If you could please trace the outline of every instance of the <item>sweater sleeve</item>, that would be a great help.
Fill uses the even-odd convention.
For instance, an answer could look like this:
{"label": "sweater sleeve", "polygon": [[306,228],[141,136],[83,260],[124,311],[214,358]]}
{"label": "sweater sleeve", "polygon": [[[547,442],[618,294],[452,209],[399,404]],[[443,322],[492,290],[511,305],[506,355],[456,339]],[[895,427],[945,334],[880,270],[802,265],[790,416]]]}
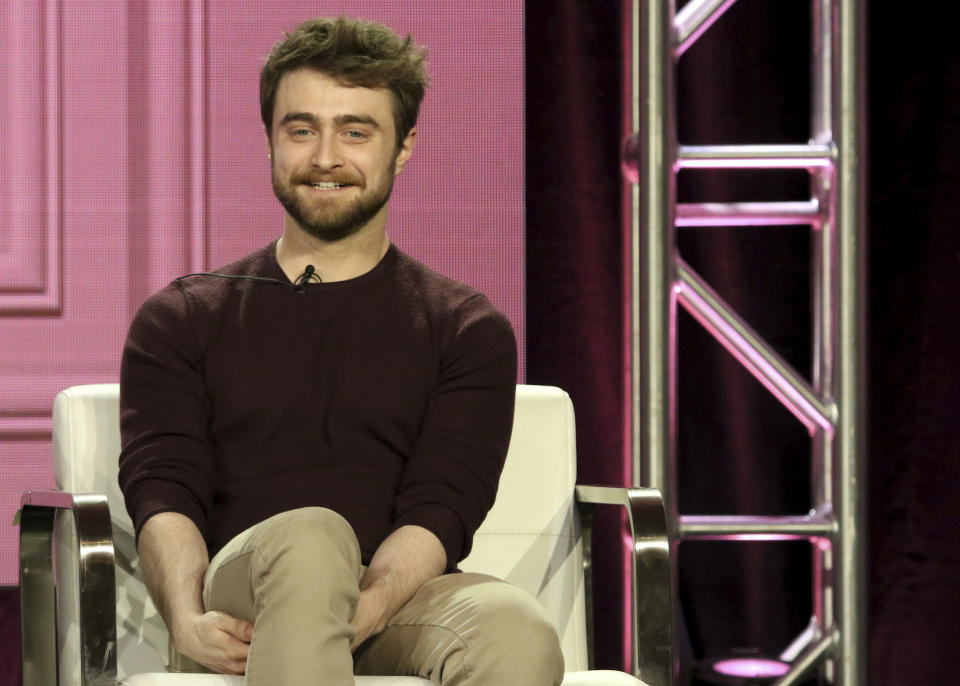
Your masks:
{"label": "sweater sleeve", "polygon": [[213,492],[215,465],[207,436],[209,409],[204,391],[201,350],[197,342],[198,331],[192,326],[188,298],[179,282],[175,282],[147,300],[133,319],[125,345],[121,364],[120,401],[121,452],[119,460],[119,483],[138,538],[144,523],[155,514],[171,510],[186,515],[204,532]]}
{"label": "sweater sleeve", "polygon": [[414,523],[433,532],[444,545],[449,571],[470,552],[473,535],[493,504],[511,435],[516,389],[517,359],[516,341],[508,320],[492,306],[484,296],[476,294],[458,308],[441,361],[439,380],[432,392],[421,430],[403,474],[396,502],[394,529]]}

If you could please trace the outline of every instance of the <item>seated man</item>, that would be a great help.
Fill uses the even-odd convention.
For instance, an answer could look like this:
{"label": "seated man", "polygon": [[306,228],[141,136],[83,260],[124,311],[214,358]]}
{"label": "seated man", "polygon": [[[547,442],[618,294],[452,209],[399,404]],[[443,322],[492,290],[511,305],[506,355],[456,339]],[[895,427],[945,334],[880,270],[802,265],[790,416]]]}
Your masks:
{"label": "seated man", "polygon": [[275,47],[261,73],[260,94],[275,193],[286,211],[281,236],[262,249],[212,273],[182,276],[146,301],[132,323],[122,362],[120,483],[136,528],[143,574],[171,634],[172,664],[245,676],[250,685],[353,684],[353,674],[416,674],[446,685],[556,685],[562,680],[563,664],[557,635],[534,599],[504,582],[484,575],[454,573],[494,498],[511,431],[516,375],[516,344],[510,325],[482,294],[426,268],[391,244],[384,229],[393,179],[410,159],[416,137],[415,122],[425,87],[424,51],[378,24],[342,19],[309,20]]}

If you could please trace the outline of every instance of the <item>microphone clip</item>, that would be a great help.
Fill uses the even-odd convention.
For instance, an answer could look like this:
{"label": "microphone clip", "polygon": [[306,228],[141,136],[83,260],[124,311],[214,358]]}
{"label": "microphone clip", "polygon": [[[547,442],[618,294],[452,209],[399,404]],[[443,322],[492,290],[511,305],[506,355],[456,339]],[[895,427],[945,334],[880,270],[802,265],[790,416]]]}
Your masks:
{"label": "microphone clip", "polygon": [[315,279],[319,282],[322,281],[316,273],[314,265],[308,264],[303,272],[294,282],[294,289],[298,292],[302,292],[305,285],[310,282],[311,279]]}

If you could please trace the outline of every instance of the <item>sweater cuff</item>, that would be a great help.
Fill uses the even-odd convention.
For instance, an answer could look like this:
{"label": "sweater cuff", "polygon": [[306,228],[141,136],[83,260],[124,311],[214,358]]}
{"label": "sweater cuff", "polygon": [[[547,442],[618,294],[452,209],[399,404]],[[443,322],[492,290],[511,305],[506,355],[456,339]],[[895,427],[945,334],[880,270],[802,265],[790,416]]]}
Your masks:
{"label": "sweater cuff", "polygon": [[440,504],[424,504],[416,507],[406,512],[394,523],[393,531],[405,525],[415,525],[425,528],[435,535],[441,541],[446,553],[446,571],[454,570],[464,551],[464,534],[462,522],[459,517],[452,509]]}
{"label": "sweater cuff", "polygon": [[191,519],[203,536],[206,522],[205,512],[192,493],[178,484],[162,479],[143,479],[127,489],[125,496],[126,503],[134,525],[136,542],[138,542],[140,533],[147,520],[154,515],[164,512],[177,512]]}

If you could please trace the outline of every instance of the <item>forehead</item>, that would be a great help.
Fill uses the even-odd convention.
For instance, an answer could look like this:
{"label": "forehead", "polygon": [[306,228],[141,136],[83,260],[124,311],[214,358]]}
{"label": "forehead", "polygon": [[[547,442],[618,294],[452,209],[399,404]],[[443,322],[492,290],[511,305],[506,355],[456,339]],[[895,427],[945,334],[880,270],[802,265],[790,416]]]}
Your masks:
{"label": "forehead", "polygon": [[332,118],[341,115],[365,115],[374,118],[383,127],[392,127],[392,95],[387,88],[371,88],[347,84],[324,73],[311,69],[305,68],[289,72],[282,77],[278,85],[274,107],[273,120],[274,124],[282,120],[285,115],[292,112],[302,112],[316,115],[319,119]]}

